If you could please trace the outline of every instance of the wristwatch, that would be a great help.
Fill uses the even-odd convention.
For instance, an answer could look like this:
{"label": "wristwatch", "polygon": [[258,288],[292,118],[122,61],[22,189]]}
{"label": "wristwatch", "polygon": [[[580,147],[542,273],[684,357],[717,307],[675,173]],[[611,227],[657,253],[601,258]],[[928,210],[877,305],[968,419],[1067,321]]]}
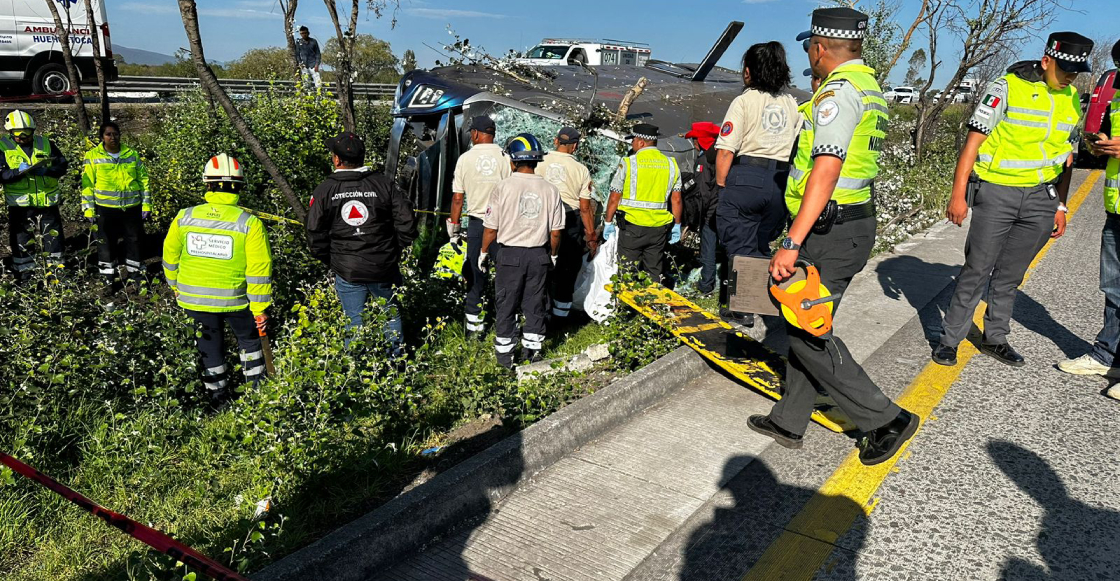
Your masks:
{"label": "wristwatch", "polygon": [[787,250],[799,250],[801,247],[801,245],[794,242],[791,238],[787,237],[782,240],[780,245],[782,249]]}
{"label": "wristwatch", "polygon": [[1059,203],[1058,210],[1068,214],[1069,212],[1069,208],[1064,204]]}

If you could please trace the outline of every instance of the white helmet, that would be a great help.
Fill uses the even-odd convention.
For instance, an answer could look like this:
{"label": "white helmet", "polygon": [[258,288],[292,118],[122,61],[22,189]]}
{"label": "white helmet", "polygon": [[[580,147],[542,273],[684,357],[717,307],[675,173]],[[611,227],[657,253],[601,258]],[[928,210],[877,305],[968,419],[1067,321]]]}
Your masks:
{"label": "white helmet", "polygon": [[34,120],[29,114],[21,110],[14,110],[5,117],[4,129],[8,131],[19,130],[29,130],[34,131],[36,127]]}
{"label": "white helmet", "polygon": [[219,182],[229,182],[243,184],[245,180],[243,168],[237,159],[225,153],[220,153],[209,160],[204,166],[203,179],[204,183]]}

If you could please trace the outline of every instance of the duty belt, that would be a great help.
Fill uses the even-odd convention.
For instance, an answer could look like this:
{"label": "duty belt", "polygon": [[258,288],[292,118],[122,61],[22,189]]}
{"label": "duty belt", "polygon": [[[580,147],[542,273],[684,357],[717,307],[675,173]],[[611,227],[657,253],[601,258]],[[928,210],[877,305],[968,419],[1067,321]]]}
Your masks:
{"label": "duty belt", "polygon": [[766,168],[773,168],[780,171],[787,171],[790,167],[790,163],[785,161],[781,161],[765,158],[744,155],[736,157],[736,164],[743,165],[747,165]]}
{"label": "duty belt", "polygon": [[839,210],[835,224],[839,224],[875,216],[876,211],[874,203],[871,201],[857,204],[838,205]]}

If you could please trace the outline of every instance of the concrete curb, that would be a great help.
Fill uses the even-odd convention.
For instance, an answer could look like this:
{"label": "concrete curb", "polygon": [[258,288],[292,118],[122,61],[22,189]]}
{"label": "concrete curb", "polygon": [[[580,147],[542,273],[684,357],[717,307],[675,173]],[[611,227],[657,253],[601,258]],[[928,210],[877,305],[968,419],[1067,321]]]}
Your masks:
{"label": "concrete curb", "polygon": [[340,581],[369,579],[438,536],[485,513],[519,486],[566,455],[630,420],[635,415],[698,378],[709,369],[705,360],[690,348],[682,346],[666,356],[597,392],[567,406],[521,432],[506,439],[335,531],[311,545],[267,567],[251,577],[256,581],[286,581],[317,579]]}

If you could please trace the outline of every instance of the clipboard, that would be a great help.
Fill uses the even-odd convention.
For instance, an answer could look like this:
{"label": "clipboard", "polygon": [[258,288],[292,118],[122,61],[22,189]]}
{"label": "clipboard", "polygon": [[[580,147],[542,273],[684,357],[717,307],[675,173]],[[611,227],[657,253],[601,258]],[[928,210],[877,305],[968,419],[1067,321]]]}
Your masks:
{"label": "clipboard", "polygon": [[16,176],[23,176],[38,168],[50,165],[51,161],[48,157],[48,159],[44,159],[37,162],[26,169],[18,172]]}

